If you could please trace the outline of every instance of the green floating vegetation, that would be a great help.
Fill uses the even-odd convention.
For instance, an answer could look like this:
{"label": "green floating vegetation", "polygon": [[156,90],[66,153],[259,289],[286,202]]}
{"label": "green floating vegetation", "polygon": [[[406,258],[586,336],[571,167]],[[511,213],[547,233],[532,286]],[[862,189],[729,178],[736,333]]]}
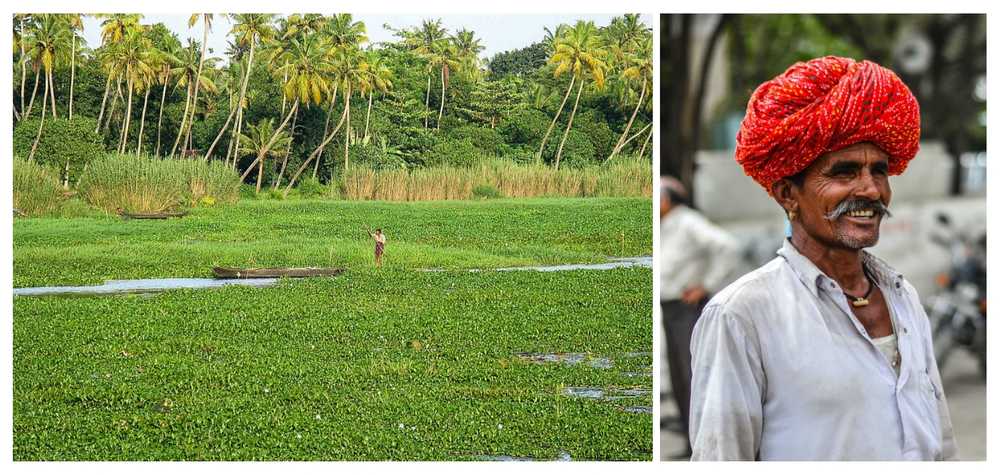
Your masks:
{"label": "green floating vegetation", "polygon": [[374,267],[373,245],[366,229],[382,227],[388,238],[384,263],[386,269],[442,268],[447,269],[490,268],[529,265],[602,262],[609,256],[649,255],[652,251],[651,201],[647,198],[611,198],[561,199],[508,199],[393,203],[319,200],[246,200],[230,206],[195,208],[184,219],[126,221],[110,216],[69,219],[42,218],[14,221],[14,287],[97,284],[109,279],[184,277],[210,277],[212,265],[240,267],[307,266],[338,266],[356,272]]}
{"label": "green floating vegetation", "polygon": [[[13,459],[24,460],[446,460],[504,456],[554,459],[565,453],[575,460],[650,460],[652,456],[652,415],[628,409],[652,404],[651,269],[628,269],[550,273],[458,272],[425,273],[385,269],[351,273],[342,277],[284,281],[276,288],[173,291],[151,297],[15,298],[13,326]],[[524,353],[575,352],[610,360],[610,365],[536,363],[517,356]],[[617,388],[616,393],[637,395],[624,400],[604,401],[568,396],[572,387]]]}

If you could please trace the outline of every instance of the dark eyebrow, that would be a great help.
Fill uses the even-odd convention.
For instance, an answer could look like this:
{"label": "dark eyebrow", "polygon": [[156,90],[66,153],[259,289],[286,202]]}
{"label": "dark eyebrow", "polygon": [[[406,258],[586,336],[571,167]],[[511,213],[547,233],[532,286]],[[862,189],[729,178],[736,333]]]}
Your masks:
{"label": "dark eyebrow", "polygon": [[830,175],[835,175],[840,173],[849,172],[855,172],[861,168],[861,163],[857,161],[852,161],[847,160],[841,161],[832,164],[826,173]]}

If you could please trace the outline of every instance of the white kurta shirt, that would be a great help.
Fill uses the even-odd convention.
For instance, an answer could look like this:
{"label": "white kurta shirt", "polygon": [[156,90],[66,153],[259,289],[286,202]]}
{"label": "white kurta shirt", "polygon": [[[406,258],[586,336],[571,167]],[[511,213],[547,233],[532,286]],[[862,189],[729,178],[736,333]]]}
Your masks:
{"label": "white kurta shirt", "polygon": [[849,308],[842,289],[786,241],[778,257],[728,286],[708,303],[695,328],[691,344],[693,373],[690,431],[694,460],[936,460],[957,458],[957,449],[932,345],[930,325],[914,288],[882,261],[865,252],[863,262],[881,290],[894,321],[901,361],[898,375]]}
{"label": "white kurta shirt", "polygon": [[686,288],[700,284],[711,294],[721,289],[739,262],[739,243],[725,231],[710,222],[696,211],[684,206],[675,206],[661,221],[660,246],[658,254],[658,267],[660,274],[661,300],[678,300]]}

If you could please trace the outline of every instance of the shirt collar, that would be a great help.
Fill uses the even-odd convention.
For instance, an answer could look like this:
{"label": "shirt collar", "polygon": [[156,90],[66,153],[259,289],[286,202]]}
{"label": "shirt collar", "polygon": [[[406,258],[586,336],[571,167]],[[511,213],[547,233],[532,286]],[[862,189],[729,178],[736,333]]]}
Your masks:
{"label": "shirt collar", "polygon": [[[825,282],[834,282],[827,276],[810,260],[799,252],[786,237],[780,250],[776,251],[778,255],[784,258],[791,268],[814,296],[819,297],[819,290]],[[866,251],[862,251],[862,263],[879,285],[884,288],[891,288],[897,291],[901,291],[903,276],[892,268],[885,262]]]}

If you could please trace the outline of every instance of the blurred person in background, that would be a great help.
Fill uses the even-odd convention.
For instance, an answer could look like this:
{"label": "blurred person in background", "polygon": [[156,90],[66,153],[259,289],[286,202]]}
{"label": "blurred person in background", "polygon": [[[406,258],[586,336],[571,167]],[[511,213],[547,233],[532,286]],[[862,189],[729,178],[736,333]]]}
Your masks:
{"label": "blurred person in background", "polygon": [[[738,242],[726,232],[710,222],[698,212],[688,206],[688,195],[682,184],[676,178],[665,176],[661,178],[659,270],[661,275],[661,308],[666,337],[666,348],[673,396],[680,413],[679,430],[688,441],[691,371],[690,342],[695,323],[709,297],[725,285],[740,259]],[[692,453],[689,443],[683,452],[669,455],[670,459],[688,459]]]}
{"label": "blurred person in background", "polygon": [[929,323],[914,287],[886,263],[863,250],[878,243],[880,225],[892,198],[888,177],[902,173],[919,148],[920,126],[919,104],[904,83],[891,71],[875,63],[828,56],[793,65],[782,74],[758,87],[751,98],[737,138],[736,158],[746,174],[759,183],[782,208],[791,224],[791,233],[775,259],[723,289],[705,307],[692,336],[693,374],[691,422],[692,460],[950,460],[958,457],[951,421],[934,354]]}

